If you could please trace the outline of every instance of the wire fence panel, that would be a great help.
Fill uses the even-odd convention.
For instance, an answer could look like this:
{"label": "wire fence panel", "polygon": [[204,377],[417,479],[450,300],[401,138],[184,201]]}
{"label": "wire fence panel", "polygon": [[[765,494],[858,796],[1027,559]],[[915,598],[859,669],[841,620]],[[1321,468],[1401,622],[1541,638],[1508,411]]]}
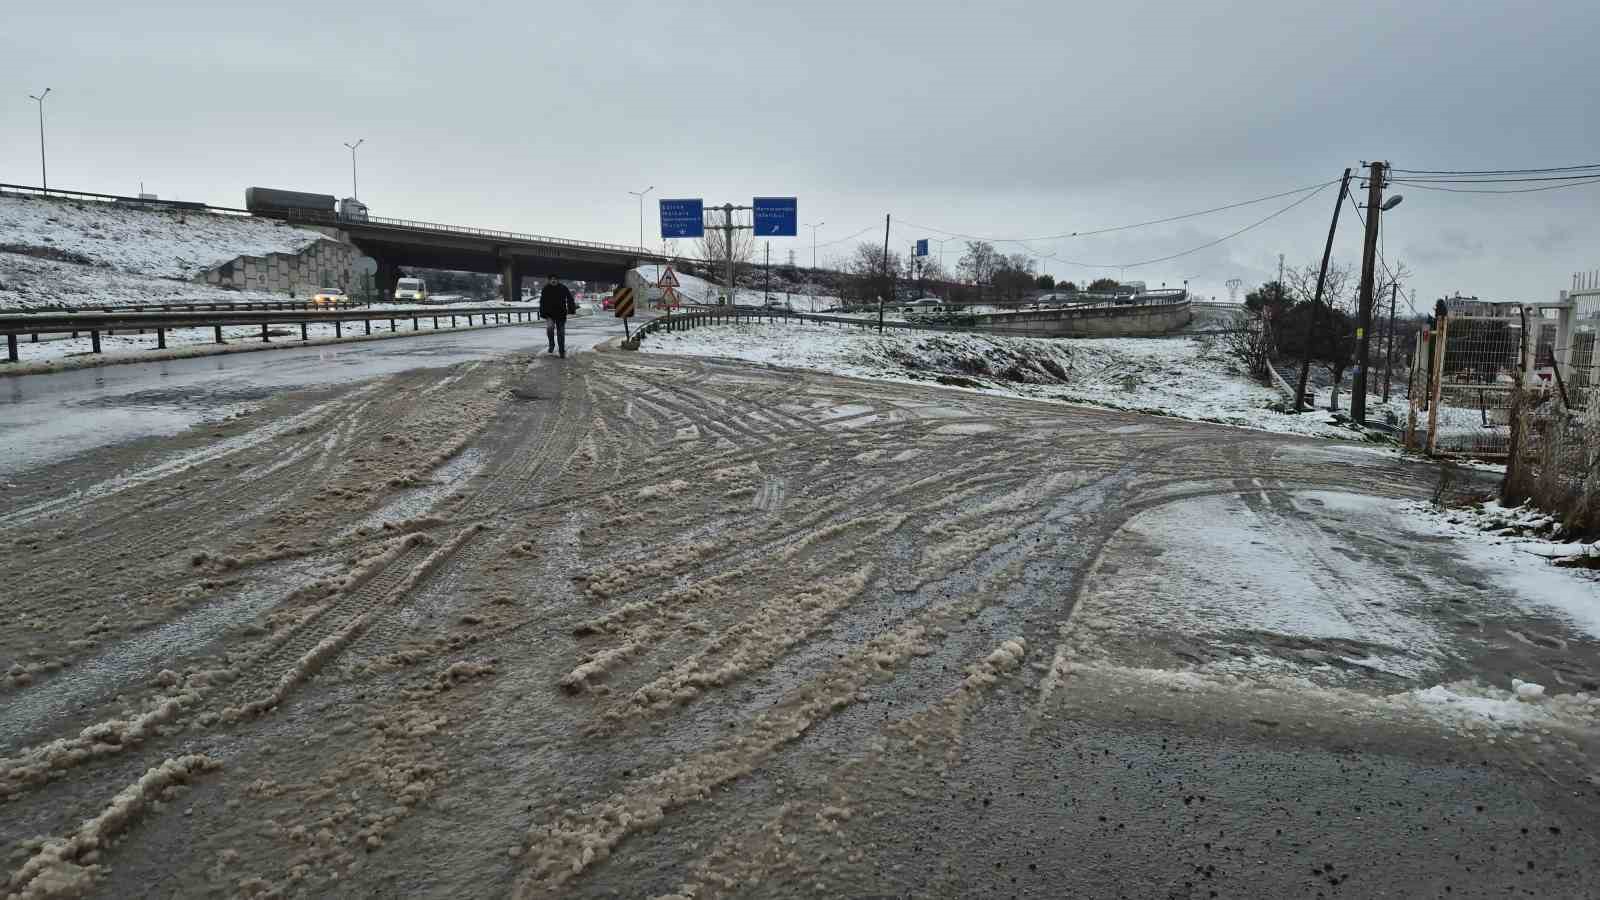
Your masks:
{"label": "wire fence panel", "polygon": [[1434,421],[1433,447],[1438,454],[1505,457],[1510,451],[1510,418],[1517,371],[1523,359],[1524,332],[1519,319],[1505,316],[1450,315],[1445,318],[1442,363],[1437,366],[1439,382],[1435,392],[1439,402]]}

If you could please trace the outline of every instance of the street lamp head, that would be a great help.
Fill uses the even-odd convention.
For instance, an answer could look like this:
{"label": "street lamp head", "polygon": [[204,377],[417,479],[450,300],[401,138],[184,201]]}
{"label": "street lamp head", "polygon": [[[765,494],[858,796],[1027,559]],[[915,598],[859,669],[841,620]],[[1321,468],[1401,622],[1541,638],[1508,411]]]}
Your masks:
{"label": "street lamp head", "polygon": [[1398,194],[1386,200],[1379,209],[1386,212],[1398,206],[1403,200],[1403,196]]}
{"label": "street lamp head", "polygon": [[33,99],[38,102],[42,103],[46,96],[50,93],[51,89],[47,87],[40,95],[29,95],[30,99]]}

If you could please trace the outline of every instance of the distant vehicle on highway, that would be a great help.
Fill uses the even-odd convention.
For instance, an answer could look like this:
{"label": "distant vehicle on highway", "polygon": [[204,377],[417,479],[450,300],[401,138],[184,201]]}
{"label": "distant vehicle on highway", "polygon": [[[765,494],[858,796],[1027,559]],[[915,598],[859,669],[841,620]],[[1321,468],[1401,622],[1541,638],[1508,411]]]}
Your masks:
{"label": "distant vehicle on highway", "polygon": [[353,198],[344,198],[339,205],[339,218],[344,221],[359,222],[364,223],[369,220],[368,206]]}
{"label": "distant vehicle on highway", "polygon": [[939,299],[931,297],[925,297],[910,301],[903,310],[908,313],[924,313],[937,312],[943,309],[943,304]]}
{"label": "distant vehicle on highway", "polygon": [[246,209],[254,213],[283,213],[296,210],[323,212],[330,214],[335,212],[336,198],[330,195],[257,187],[251,187],[246,190]]}
{"label": "distant vehicle on highway", "polygon": [[399,278],[393,298],[398,302],[407,302],[424,303],[428,302],[428,293],[425,280],[420,278]]}
{"label": "distant vehicle on highway", "polygon": [[789,301],[775,298],[769,300],[764,304],[764,308],[769,310],[792,311],[792,306]]}
{"label": "distant vehicle on highway", "polygon": [[321,287],[311,298],[311,303],[318,306],[327,305],[335,305],[349,300],[348,296],[342,289],[335,287]]}

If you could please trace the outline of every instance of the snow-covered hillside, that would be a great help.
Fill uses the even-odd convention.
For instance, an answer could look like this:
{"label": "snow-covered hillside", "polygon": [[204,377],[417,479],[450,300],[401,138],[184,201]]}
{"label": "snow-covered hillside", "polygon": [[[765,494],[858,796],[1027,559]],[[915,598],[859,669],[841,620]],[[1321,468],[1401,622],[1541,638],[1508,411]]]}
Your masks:
{"label": "snow-covered hillside", "polygon": [[319,232],[287,226],[268,220],[191,211],[145,209],[103,202],[0,194],[0,309],[111,303],[174,302],[185,300],[235,301],[282,298],[265,293],[217,290],[191,281],[195,276],[240,256],[298,252],[325,236]]}
{"label": "snow-covered hillside", "polygon": [[744,324],[656,334],[647,339],[643,348],[649,352],[726,357],[856,377],[939,384],[1001,395],[1084,403],[1286,433],[1351,438],[1356,434],[1332,422],[1325,412],[1297,415],[1281,412],[1282,401],[1274,390],[1254,382],[1215,340],[1182,338],[1049,340],[969,334],[924,335],[890,332],[879,338],[876,332],[790,322],[779,324]]}
{"label": "snow-covered hillside", "polygon": [[148,276],[188,279],[239,256],[298,252],[326,235],[248,216],[159,209],[145,209],[112,203],[0,194],[0,246],[9,252],[55,252],[57,258]]}

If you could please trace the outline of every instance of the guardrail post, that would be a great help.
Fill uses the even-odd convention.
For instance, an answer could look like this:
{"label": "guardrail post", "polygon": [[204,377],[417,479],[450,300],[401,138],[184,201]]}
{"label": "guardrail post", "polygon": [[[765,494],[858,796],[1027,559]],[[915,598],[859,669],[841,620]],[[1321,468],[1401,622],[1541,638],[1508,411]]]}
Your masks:
{"label": "guardrail post", "polygon": [[92,352],[99,355],[102,351],[101,347],[100,332],[97,330],[91,330],[90,334],[91,336]]}
{"label": "guardrail post", "polygon": [[158,340],[157,345],[157,349],[166,349],[166,329],[163,327],[157,327],[156,332]]}
{"label": "guardrail post", "polygon": [[8,362],[14,363],[19,361],[17,334],[7,334],[7,350]]}
{"label": "guardrail post", "polygon": [[269,330],[269,324],[264,322],[263,321],[261,328],[261,337],[263,343],[270,343]]}
{"label": "guardrail post", "polygon": [[224,344],[225,342],[223,338],[222,329],[223,328],[219,325],[214,326],[214,341],[218,344]]}
{"label": "guardrail post", "polygon": [[39,332],[33,332],[30,336],[30,343],[39,343]]}
{"label": "guardrail post", "polygon": [[308,341],[308,327],[307,323],[303,322],[300,324],[301,340],[304,341]]}
{"label": "guardrail post", "polygon": [[468,327],[473,327],[473,314],[467,314],[468,323]]}
{"label": "guardrail post", "polygon": [[453,330],[453,328],[457,327],[456,315],[450,315],[450,326]]}
{"label": "guardrail post", "polygon": [[438,330],[439,326],[437,316],[432,316],[432,330]]}
{"label": "guardrail post", "polygon": [[391,333],[397,331],[397,320],[393,318],[390,319],[391,329]]}
{"label": "guardrail post", "polygon": [[372,331],[371,326],[371,319],[364,319],[365,331],[365,335],[371,335]]}
{"label": "guardrail post", "polygon": [[335,319],[334,323],[336,332],[336,338],[342,338],[342,320]]}

